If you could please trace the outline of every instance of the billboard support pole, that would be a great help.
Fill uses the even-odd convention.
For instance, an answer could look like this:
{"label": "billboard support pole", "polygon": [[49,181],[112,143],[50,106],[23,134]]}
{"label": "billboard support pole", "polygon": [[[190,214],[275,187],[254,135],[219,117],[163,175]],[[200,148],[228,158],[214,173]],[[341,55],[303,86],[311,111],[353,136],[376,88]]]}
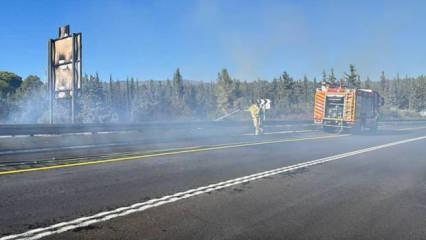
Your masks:
{"label": "billboard support pole", "polygon": [[78,56],[79,62],[79,72],[78,83],[80,83],[80,86],[78,86],[80,90],[82,89],[83,85],[82,65],[82,50],[83,52],[82,47],[83,49],[82,42],[82,33],[79,33],[79,58]]}
{"label": "billboard support pole", "polygon": [[263,107],[263,121],[266,121],[266,107]]}
{"label": "billboard support pole", "polygon": [[52,69],[52,51],[53,41],[50,39],[48,42],[48,83],[49,101],[49,123],[52,124],[53,124],[53,98],[52,94],[53,88]]}
{"label": "billboard support pole", "polygon": [[76,90],[75,84],[76,70],[75,72],[76,60],[76,56],[75,52],[76,48],[75,46],[76,42],[76,35],[74,32],[72,35],[72,85],[71,92],[72,90],[71,99],[71,123],[74,123],[75,121],[75,94],[76,96],[75,88]]}
{"label": "billboard support pole", "polygon": [[[82,87],[82,80],[83,82],[82,75],[82,35],[83,34],[80,33],[76,34],[76,46],[78,49],[78,56],[76,57],[77,61],[77,68],[78,72],[76,74],[77,80],[76,78],[75,89],[76,93],[75,93],[74,97],[76,97],[76,102],[80,97],[80,95]],[[77,112],[78,112],[81,110],[78,108],[76,108]]]}

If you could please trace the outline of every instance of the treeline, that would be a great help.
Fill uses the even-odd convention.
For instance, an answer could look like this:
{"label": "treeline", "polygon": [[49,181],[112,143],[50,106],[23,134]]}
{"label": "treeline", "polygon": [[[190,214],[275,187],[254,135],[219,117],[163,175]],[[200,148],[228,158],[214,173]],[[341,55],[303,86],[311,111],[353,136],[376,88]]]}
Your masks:
{"label": "treeline", "polygon": [[[383,117],[392,118],[408,118],[419,117],[426,112],[426,77],[396,77],[388,78],[383,72],[379,80],[373,81],[367,77],[364,81],[358,74],[354,66],[350,64],[349,71],[339,78],[335,76],[333,69],[323,72],[321,79],[309,79],[305,76],[301,79],[295,79],[286,72],[271,80],[242,81],[231,77],[226,68],[219,72],[216,80],[209,82],[184,80],[178,68],[174,74],[172,80],[139,80],[131,77],[125,80],[105,79],[100,79],[97,74],[84,76],[82,83],[82,88],[78,96],[76,106],[76,117],[78,122],[90,123],[115,122],[128,122],[182,120],[202,120],[213,119],[238,109],[245,109],[251,101],[260,98],[270,98],[273,104],[271,111],[267,113],[269,118],[280,119],[310,119],[312,115],[313,95],[320,82],[326,81],[333,84],[351,87],[371,88],[379,92],[385,98],[385,106],[381,109]],[[0,123],[44,123],[48,122],[49,113],[47,87],[37,76],[30,75],[24,79],[13,73],[0,71]],[[55,122],[70,122],[70,100],[56,100],[54,107]],[[243,112],[232,117],[236,118],[247,117]]]}

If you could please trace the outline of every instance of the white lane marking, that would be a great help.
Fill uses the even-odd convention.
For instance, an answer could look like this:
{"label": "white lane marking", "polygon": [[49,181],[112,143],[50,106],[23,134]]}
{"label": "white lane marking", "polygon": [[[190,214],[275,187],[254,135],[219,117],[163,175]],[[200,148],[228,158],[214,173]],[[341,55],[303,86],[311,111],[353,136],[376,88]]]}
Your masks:
{"label": "white lane marking", "polygon": [[315,124],[313,123],[307,123],[305,124],[299,124],[291,125],[287,124],[273,125],[265,125],[268,127],[273,128],[286,127],[301,126],[315,126]]}
{"label": "white lane marking", "polygon": [[72,136],[85,135],[104,134],[111,134],[118,133],[116,134],[126,133],[130,133],[139,131],[137,130],[124,130],[122,131],[108,131],[94,132],[96,133],[90,132],[86,132],[70,133],[50,134],[37,134],[31,135],[27,134],[11,135],[4,135],[0,136],[0,138],[27,138],[42,137],[46,137],[65,136]]}
{"label": "white lane marking", "polygon": [[423,127],[414,127],[408,128],[396,129],[396,131],[400,131],[415,130],[426,129],[426,126],[421,126]]}
{"label": "white lane marking", "polygon": [[88,217],[83,217],[70,221],[59,223],[48,227],[35,229],[19,234],[11,235],[0,238],[0,240],[14,240],[18,239],[33,240],[52,235],[102,222],[115,218],[157,207],[169,203],[196,196],[202,194],[225,188],[239,184],[256,180],[278,174],[296,170],[302,168],[324,163],[360,154],[407,143],[426,139],[426,136],[422,136],[389,143],[336,155],[318,159],[289,166],[279,168],[254,174],[217,183],[173,194],[143,202],[137,203],[126,207],[122,207],[114,210],[102,212]]}
{"label": "white lane marking", "polygon": [[[21,154],[36,153],[40,153],[53,151],[68,150],[89,149],[99,147],[99,148],[114,147],[127,146],[130,144],[128,143],[107,143],[103,144],[93,144],[83,145],[71,146],[55,147],[51,147],[32,149],[26,149],[12,150],[0,151],[0,156],[3,155]],[[317,130],[299,130],[301,131],[295,130],[297,131],[290,131],[268,132],[263,135],[280,134],[297,133],[310,132],[319,131]],[[243,135],[250,136],[248,135],[253,135],[255,134],[248,133],[246,134],[241,134]]]}
{"label": "white lane marking", "polygon": [[[299,133],[313,132],[317,132],[320,130],[291,130],[287,131],[281,131],[271,132],[267,132],[263,133],[263,135],[267,135],[282,134]],[[241,134],[245,136],[251,136],[256,134],[250,133],[244,133],[246,134]]]}

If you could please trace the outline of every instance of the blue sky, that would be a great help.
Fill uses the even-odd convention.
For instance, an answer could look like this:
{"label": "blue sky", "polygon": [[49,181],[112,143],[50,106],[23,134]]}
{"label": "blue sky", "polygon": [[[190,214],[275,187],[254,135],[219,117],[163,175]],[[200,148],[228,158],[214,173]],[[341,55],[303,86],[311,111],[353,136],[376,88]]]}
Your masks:
{"label": "blue sky", "polygon": [[56,37],[58,27],[65,24],[71,24],[71,32],[83,32],[83,43],[84,71],[88,73],[97,72],[106,79],[111,73],[116,79],[131,76],[141,79],[170,79],[175,69],[179,67],[185,79],[200,80],[215,80],[220,69],[227,67],[232,76],[244,80],[271,79],[286,71],[296,78],[301,78],[305,74],[309,77],[320,77],[323,69],[333,68],[339,77],[351,63],[356,64],[363,79],[368,75],[375,81],[383,69],[391,77],[398,72],[402,75],[417,75],[426,73],[426,1],[350,1],[346,0],[328,1],[216,0],[145,1],[93,0],[56,1],[38,0],[1,0],[0,5],[1,12],[0,31],[0,70],[12,71],[24,77],[29,74],[37,74],[44,79],[47,59],[47,39]]}

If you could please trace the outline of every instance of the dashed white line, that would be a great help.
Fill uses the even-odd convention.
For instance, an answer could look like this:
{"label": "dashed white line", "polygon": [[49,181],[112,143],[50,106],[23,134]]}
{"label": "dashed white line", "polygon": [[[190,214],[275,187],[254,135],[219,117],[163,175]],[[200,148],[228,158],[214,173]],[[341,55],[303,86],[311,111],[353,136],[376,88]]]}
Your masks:
{"label": "dashed white line", "polygon": [[130,214],[144,211],[148,209],[158,207],[163,205],[192,197],[217,190],[243,183],[253,181],[270,176],[295,170],[306,167],[333,161],[351,156],[386,148],[402,144],[426,139],[426,135],[421,137],[412,138],[367,148],[310,161],[283,167],[250,175],[221,182],[181,192],[155,199],[134,204],[126,207],[122,207],[114,210],[102,212],[91,216],[79,218],[71,221],[59,223],[48,227],[35,229],[19,234],[11,235],[0,238],[0,240],[15,240],[19,239],[32,240],[39,239],[48,236],[61,233],[78,228],[87,226]]}

